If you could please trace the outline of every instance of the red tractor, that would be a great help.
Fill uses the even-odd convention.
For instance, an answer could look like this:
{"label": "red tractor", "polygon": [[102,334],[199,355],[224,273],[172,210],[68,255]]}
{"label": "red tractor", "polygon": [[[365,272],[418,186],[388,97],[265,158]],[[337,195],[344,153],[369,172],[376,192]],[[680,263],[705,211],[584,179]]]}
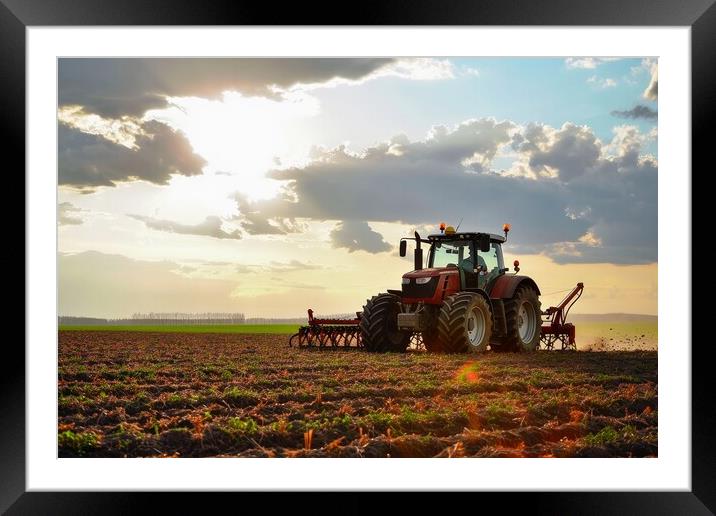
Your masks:
{"label": "red tractor", "polygon": [[[509,274],[503,258],[502,247],[510,228],[507,224],[503,227],[504,235],[473,232],[457,232],[441,223],[439,234],[433,234],[424,239],[415,233],[414,270],[402,276],[402,290],[389,290],[373,297],[364,305],[359,324],[362,344],[368,352],[401,352],[406,350],[413,335],[419,332],[427,351],[451,353],[484,352],[489,347],[495,351],[534,351],[540,346],[542,315],[539,289],[535,281],[527,276],[519,275],[519,262],[515,261],[513,274]],[[400,239],[400,256],[406,256],[407,239]],[[424,268],[423,244],[429,245],[427,262]]]}

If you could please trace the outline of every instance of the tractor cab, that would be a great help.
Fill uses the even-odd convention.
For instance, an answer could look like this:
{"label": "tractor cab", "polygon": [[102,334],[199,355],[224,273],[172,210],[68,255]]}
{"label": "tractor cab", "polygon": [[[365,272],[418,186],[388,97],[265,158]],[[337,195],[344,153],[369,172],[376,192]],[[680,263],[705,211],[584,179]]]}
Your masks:
{"label": "tractor cab", "polygon": [[446,233],[427,236],[430,243],[427,267],[431,269],[457,269],[460,281],[461,290],[479,288],[487,291],[487,286],[505,271],[501,245],[505,240],[503,236],[484,233]]}
{"label": "tractor cab", "polygon": [[[402,295],[412,302],[423,302],[438,304],[443,300],[438,283],[444,281],[443,290],[461,291],[480,290],[489,292],[496,280],[508,270],[504,265],[502,245],[505,241],[509,226],[505,225],[505,236],[490,233],[472,232],[456,232],[452,227],[442,224],[439,233],[431,234],[424,240],[416,231],[414,239],[416,244],[415,249],[414,270],[403,275],[402,282]],[[407,239],[402,239],[400,247],[400,256],[406,256]],[[429,244],[427,260],[423,260],[422,244]]]}

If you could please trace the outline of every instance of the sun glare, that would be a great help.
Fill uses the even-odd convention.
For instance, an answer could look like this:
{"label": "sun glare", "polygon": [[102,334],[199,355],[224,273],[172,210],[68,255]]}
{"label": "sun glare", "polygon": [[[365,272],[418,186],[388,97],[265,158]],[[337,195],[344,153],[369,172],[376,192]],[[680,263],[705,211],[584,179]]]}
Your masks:
{"label": "sun glare", "polygon": [[318,99],[301,92],[289,92],[278,98],[246,97],[236,92],[225,92],[220,100],[213,100],[190,97],[168,99],[172,107],[162,110],[149,111],[145,118],[161,120],[184,132],[197,153],[208,161],[207,173],[222,180],[210,181],[202,184],[202,188],[214,188],[225,189],[232,182],[234,191],[241,191],[253,199],[274,197],[282,184],[265,176],[268,171],[304,159],[310,147],[311,137],[300,122],[319,113]]}

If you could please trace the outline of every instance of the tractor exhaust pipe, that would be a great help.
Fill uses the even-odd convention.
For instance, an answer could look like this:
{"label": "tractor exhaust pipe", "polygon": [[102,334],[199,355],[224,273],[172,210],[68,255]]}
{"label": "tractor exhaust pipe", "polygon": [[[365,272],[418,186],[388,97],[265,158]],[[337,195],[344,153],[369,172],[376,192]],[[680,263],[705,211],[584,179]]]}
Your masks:
{"label": "tractor exhaust pipe", "polygon": [[420,236],[417,231],[413,234],[415,235],[416,247],[414,251],[414,270],[421,270],[423,267],[423,251],[421,247],[421,241]]}

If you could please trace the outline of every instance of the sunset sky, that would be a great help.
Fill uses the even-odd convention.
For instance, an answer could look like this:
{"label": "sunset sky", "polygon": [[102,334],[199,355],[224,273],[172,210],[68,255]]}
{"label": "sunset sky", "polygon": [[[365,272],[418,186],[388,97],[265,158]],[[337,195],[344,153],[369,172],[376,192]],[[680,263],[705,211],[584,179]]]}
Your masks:
{"label": "sunset sky", "polygon": [[366,298],[388,288],[400,288],[400,275],[412,268],[412,256],[398,257],[399,237],[436,232],[441,220],[461,228],[499,233],[504,221],[513,225],[505,251],[507,263],[519,257],[522,273],[533,277],[542,288],[544,305],[557,303],[564,290],[583,280],[586,289],[575,313],[657,313],[657,59],[574,58],[166,59],[60,59],[58,63],[58,185],[59,315],[125,317],[135,312],[243,312],[250,317],[301,317],[309,306],[324,314],[359,311]]}

